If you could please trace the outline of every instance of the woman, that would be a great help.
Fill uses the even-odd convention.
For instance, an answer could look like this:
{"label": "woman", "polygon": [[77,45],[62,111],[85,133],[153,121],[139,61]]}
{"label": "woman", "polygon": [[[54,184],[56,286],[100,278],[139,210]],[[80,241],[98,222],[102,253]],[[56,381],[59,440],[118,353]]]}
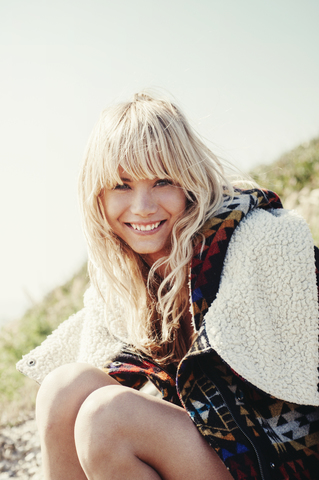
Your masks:
{"label": "woman", "polygon": [[[85,160],[80,173],[79,187],[83,224],[88,244],[91,285],[85,296],[83,309],[65,322],[38,347],[19,362],[18,369],[41,383],[37,401],[37,419],[41,438],[44,470],[46,479],[245,479],[315,479],[319,468],[318,322],[317,281],[314,250],[310,232],[304,221],[293,212],[284,211],[277,196],[269,191],[233,189],[218,160],[193,131],[179,109],[168,100],[137,93],[132,101],[110,108],[103,113],[91,136]],[[154,383],[166,401],[139,391],[148,379]]]}

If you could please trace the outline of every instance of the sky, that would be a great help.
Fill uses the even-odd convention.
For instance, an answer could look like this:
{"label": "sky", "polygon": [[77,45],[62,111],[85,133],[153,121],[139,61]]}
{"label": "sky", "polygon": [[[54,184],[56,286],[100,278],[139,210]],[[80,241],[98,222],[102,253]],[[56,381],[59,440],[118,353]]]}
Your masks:
{"label": "sky", "polygon": [[17,317],[52,288],[68,280],[87,258],[77,202],[77,175],[89,135],[103,108],[115,102],[128,99],[136,92],[144,88],[156,89],[170,95],[180,106],[213,151],[245,171],[261,163],[269,163],[286,151],[319,135],[319,3],[315,0],[195,0],[116,0],[0,0],[0,45],[1,73],[0,80],[1,102],[0,181],[1,229],[0,323]]}

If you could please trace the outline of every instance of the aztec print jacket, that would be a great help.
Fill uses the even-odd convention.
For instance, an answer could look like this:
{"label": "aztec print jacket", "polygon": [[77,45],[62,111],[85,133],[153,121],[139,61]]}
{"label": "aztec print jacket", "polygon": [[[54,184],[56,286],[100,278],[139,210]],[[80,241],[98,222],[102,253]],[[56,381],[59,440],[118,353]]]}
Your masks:
{"label": "aztec print jacket", "polygon": [[194,326],[198,334],[191,348],[177,368],[172,367],[162,368],[150,359],[139,355],[125,343],[110,338],[104,324],[104,313],[117,325],[123,316],[120,303],[117,309],[104,311],[106,307],[91,289],[85,296],[85,308],[66,321],[38,347],[23,358],[16,367],[40,383],[46,374],[61,364],[73,361],[84,361],[100,367],[125,385],[139,389],[148,379],[160,390],[164,399],[183,406],[207,441],[217,452],[235,479],[259,480],[314,479],[319,477],[318,315],[318,274],[319,255],[317,249],[314,254],[310,232],[304,221],[293,212],[282,210],[279,198],[271,192],[251,190],[237,192],[231,204],[226,197],[223,207],[204,226],[205,245],[197,244],[192,261],[190,283]]}

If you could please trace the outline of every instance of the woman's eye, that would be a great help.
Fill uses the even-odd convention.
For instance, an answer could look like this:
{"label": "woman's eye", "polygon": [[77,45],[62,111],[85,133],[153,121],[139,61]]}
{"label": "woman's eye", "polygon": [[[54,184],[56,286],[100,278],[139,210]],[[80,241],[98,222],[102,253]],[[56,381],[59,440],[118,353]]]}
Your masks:
{"label": "woman's eye", "polygon": [[167,185],[171,185],[174,183],[170,180],[166,179],[161,179],[157,181],[156,184],[157,185],[162,186]]}
{"label": "woman's eye", "polygon": [[112,189],[117,190],[125,190],[130,188],[129,185],[125,184],[118,184]]}

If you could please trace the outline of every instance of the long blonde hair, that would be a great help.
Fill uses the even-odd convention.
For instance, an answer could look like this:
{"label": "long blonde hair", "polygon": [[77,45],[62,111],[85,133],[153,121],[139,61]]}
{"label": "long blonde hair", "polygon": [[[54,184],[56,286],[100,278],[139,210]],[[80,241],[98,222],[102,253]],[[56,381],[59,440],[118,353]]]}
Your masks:
{"label": "long blonde hair", "polygon": [[[207,219],[212,216],[222,203],[224,187],[232,192],[232,187],[224,174],[221,163],[190,126],[180,109],[169,100],[143,93],[135,94],[132,101],[116,105],[104,110],[90,137],[84,161],[79,175],[79,196],[84,230],[88,244],[90,277],[92,282],[101,292],[106,302],[111,304],[119,296],[125,310],[126,328],[126,341],[142,352],[152,356],[163,362],[178,361],[185,352],[185,343],[181,335],[177,335],[181,319],[189,310],[189,299],[186,290],[189,266],[193,252],[194,239]],[[136,253],[112,231],[105,218],[100,199],[103,188],[112,188],[121,181],[119,174],[119,165],[135,180],[160,178],[169,179],[182,188],[187,198],[186,212],[176,221],[171,233],[171,250],[168,256],[159,260],[149,269],[141,257]],[[159,266],[166,268],[167,276],[162,280],[156,272]],[[105,279],[108,285],[107,291],[101,291],[101,285]]]}

